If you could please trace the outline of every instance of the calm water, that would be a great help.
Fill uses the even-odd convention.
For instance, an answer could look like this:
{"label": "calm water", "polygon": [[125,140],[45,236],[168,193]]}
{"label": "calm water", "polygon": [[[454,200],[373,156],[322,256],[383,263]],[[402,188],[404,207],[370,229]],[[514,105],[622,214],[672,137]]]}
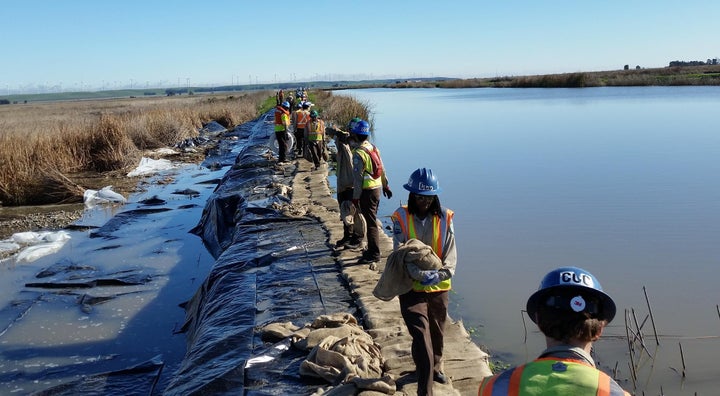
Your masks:
{"label": "calm water", "polygon": [[[720,87],[642,87],[634,88],[550,89],[428,89],[394,90],[381,89],[337,92],[371,104],[374,114],[374,139],[381,149],[396,198],[382,201],[380,213],[387,216],[408,196],[401,186],[416,167],[430,167],[435,171],[444,190],[440,202],[456,211],[455,224],[459,254],[454,300],[454,317],[464,319],[467,328],[476,330],[474,338],[505,362],[518,363],[534,358],[544,346],[544,340],[526,316],[527,342],[522,313],[526,300],[546,272],[558,266],[576,265],[593,272],[618,305],[618,314],[596,347],[597,358],[603,366],[617,369],[624,388],[648,394],[679,394],[716,394],[720,370],[715,361],[720,352],[720,299],[716,271],[720,261],[720,133],[719,129]],[[627,309],[631,329],[641,327],[649,351],[635,355],[637,381],[632,382],[625,322]],[[649,315],[652,311],[660,346],[656,342]],[[682,347],[686,377],[682,377]],[[632,312],[641,324],[633,326]],[[647,290],[650,310],[642,289]]]}

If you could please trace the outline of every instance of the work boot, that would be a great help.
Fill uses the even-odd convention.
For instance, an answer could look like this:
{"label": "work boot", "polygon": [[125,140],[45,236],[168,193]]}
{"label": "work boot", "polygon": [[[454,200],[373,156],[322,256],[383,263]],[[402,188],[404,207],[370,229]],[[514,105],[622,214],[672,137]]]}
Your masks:
{"label": "work boot", "polygon": [[346,248],[348,243],[350,242],[350,238],[348,236],[344,236],[344,237],[336,242],[335,247],[336,249],[345,248]]}
{"label": "work boot", "polygon": [[355,237],[351,237],[344,245],[344,249],[357,249],[361,247],[362,246],[362,242],[359,238]]}
{"label": "work boot", "polygon": [[448,379],[446,375],[442,372],[436,371],[433,375],[433,379],[434,381],[442,384],[446,384],[448,383]]}
{"label": "work boot", "polygon": [[373,256],[368,255],[367,252],[363,252],[362,257],[358,260],[358,264],[369,264],[377,262],[380,260],[380,256],[375,257]]}

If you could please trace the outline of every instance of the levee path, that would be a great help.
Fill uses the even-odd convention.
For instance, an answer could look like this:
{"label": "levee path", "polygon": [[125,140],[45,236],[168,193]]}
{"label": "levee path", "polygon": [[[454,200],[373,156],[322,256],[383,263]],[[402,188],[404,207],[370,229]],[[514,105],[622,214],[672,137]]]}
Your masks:
{"label": "levee path", "polygon": [[[401,316],[398,298],[385,302],[373,296],[372,292],[384,268],[386,258],[392,251],[392,239],[383,232],[381,236],[381,246],[382,258],[378,264],[377,270],[371,270],[367,264],[358,264],[360,251],[342,250],[336,253],[335,259],[355,301],[363,317],[365,329],[380,347],[385,361],[385,372],[396,378],[398,395],[415,395],[417,388],[414,372],[415,368],[411,355],[411,340]],[[446,385],[436,383],[433,389],[435,395],[476,395],[480,381],[483,377],[491,375],[488,363],[488,355],[473,343],[462,322],[449,320],[446,329],[444,352],[444,372],[452,380]],[[317,218],[327,231],[327,243],[331,244],[342,237],[343,231],[337,202],[330,191],[327,166],[311,172],[312,164],[304,159],[296,159],[296,170],[292,184],[292,204],[308,207],[308,215]]]}

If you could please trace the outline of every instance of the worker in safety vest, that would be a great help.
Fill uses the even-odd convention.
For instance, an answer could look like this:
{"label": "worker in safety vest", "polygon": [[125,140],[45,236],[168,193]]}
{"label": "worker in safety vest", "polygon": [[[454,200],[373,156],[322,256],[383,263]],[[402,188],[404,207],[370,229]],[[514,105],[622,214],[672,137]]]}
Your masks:
{"label": "worker in safety vest", "polygon": [[291,124],[292,122],[295,138],[295,145],[296,143],[295,151],[298,156],[303,156],[305,136],[305,128],[310,119],[310,114],[309,110],[310,106],[310,102],[301,102],[298,109],[293,112],[291,118]]}
{"label": "worker in safety vest", "polygon": [[437,194],[441,191],[438,181],[431,169],[421,168],[413,172],[404,188],[409,191],[408,204],[397,209],[392,215],[393,229],[393,246],[395,251],[402,244],[411,239],[416,239],[431,247],[442,263],[442,268],[435,270],[422,270],[411,262],[406,262],[406,269],[413,281],[412,290],[399,296],[401,313],[412,339],[411,353],[415,364],[418,381],[418,395],[433,395],[433,381],[445,384],[450,381],[443,371],[443,356],[444,330],[447,314],[452,278],[455,272],[457,258],[453,224],[454,211],[442,207]]}
{"label": "worker in safety vest", "polygon": [[380,260],[381,255],[379,247],[379,234],[382,230],[377,218],[381,191],[389,200],[392,196],[392,192],[389,187],[384,167],[380,155],[379,149],[369,142],[370,126],[367,121],[361,120],[355,124],[350,137],[350,143],[353,150],[353,204],[360,209],[366,223],[367,248],[357,263],[364,264],[375,263]]}
{"label": "worker in safety vest", "polygon": [[[336,178],[337,200],[340,207],[341,216],[343,215],[345,206],[349,207],[348,212],[357,210],[359,213],[359,208],[351,207],[353,195],[353,167],[352,160],[353,154],[349,144],[349,140],[350,132],[354,127],[357,122],[361,121],[360,117],[355,117],[348,124],[347,131],[343,131],[330,126],[326,130],[329,137],[333,138],[337,149],[336,160]],[[361,214],[358,216],[351,216],[353,222],[351,225],[344,217],[343,222],[343,235],[342,239],[338,240],[335,245],[335,249],[355,249],[360,248],[365,234],[364,219]]]}
{"label": "worker in safety vest", "polygon": [[310,111],[310,120],[306,126],[305,137],[306,144],[312,161],[314,165],[314,169],[318,169],[324,160],[325,140],[325,124],[323,120],[319,118],[319,113],[315,110]]}
{"label": "worker in safety vest", "polygon": [[288,149],[288,137],[287,135],[290,124],[290,113],[289,111],[290,107],[289,102],[285,101],[275,107],[274,120],[274,130],[278,145],[278,162],[285,162]]}
{"label": "worker in safety vest", "polygon": [[538,326],[545,336],[547,348],[536,360],[484,379],[479,387],[478,396],[513,395],[557,395],[600,396],[629,395],[606,373],[596,368],[595,363],[590,353],[594,341],[599,339],[605,326],[612,321],[616,312],[615,302],[603,291],[597,279],[584,269],[573,267],[561,267],[550,272],[542,279],[539,289],[529,297],[526,307],[529,316]]}

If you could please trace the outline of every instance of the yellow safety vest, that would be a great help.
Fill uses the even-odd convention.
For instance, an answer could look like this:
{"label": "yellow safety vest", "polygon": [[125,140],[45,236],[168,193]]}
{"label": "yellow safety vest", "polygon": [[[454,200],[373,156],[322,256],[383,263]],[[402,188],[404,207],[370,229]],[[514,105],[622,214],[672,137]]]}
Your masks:
{"label": "yellow safety vest", "polygon": [[289,124],[289,112],[283,108],[279,107],[276,107],[274,115],[274,131],[279,132],[286,131]]}
{"label": "yellow safety vest", "polygon": [[[432,215],[433,238],[431,247],[438,257],[443,258],[444,243],[454,215],[453,211],[443,207],[443,216]],[[407,240],[412,239],[417,239],[417,235],[414,222],[414,216],[410,214],[406,206],[403,206],[395,211],[392,216],[393,220],[397,221],[401,229]],[[434,292],[451,290],[451,278],[432,286],[424,286],[418,281],[413,281],[413,290],[421,292]]]}
{"label": "yellow safety vest", "polygon": [[321,120],[317,120],[313,121],[311,120],[308,125],[308,141],[322,141],[324,138],[324,122]]}
{"label": "yellow safety vest", "polygon": [[[362,189],[374,189],[382,186],[382,176],[376,178],[372,178],[373,169],[372,166],[372,160],[368,152],[375,148],[368,141],[363,142],[361,147],[357,147],[352,151],[361,157],[364,165],[363,174],[363,180]],[[367,151],[362,148],[362,145],[366,147]]]}
{"label": "yellow safety vest", "polygon": [[544,357],[508,370],[492,377],[484,378],[478,390],[478,396],[521,396],[534,395],[563,396],[569,395],[584,396],[630,396],[609,375],[597,369],[584,361],[564,358]]}

